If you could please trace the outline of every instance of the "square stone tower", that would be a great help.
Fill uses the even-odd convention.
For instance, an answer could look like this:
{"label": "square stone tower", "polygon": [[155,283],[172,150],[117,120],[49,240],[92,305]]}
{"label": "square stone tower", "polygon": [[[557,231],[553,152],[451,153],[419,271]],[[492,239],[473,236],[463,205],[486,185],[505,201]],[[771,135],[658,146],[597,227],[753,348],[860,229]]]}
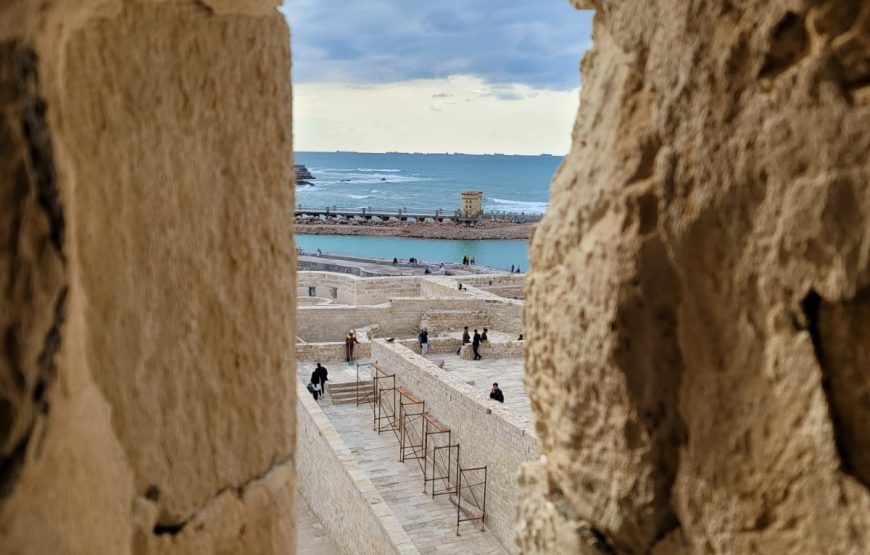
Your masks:
{"label": "square stone tower", "polygon": [[465,191],[461,193],[460,212],[462,216],[479,216],[483,212],[482,207],[483,191]]}

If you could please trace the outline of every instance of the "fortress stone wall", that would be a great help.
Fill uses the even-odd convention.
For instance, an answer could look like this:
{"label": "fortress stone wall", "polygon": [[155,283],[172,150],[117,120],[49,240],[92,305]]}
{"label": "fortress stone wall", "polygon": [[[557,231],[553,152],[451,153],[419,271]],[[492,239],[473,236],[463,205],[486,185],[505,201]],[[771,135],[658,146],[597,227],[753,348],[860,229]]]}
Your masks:
{"label": "fortress stone wall", "polygon": [[347,553],[368,553],[413,555],[418,552],[391,510],[370,480],[360,468],[352,452],[343,442],[327,417],[308,393],[297,388],[297,461],[299,490],[318,519],[327,524],[330,537]]}
{"label": "fortress stone wall", "polygon": [[572,150],[552,183],[550,205],[531,242],[532,267],[526,292],[527,382],[545,462],[526,468],[517,535],[526,553],[704,553],[851,554],[866,553],[870,540],[868,365],[870,286],[870,3],[804,0],[607,2],[574,0],[575,5],[596,10],[593,48],[584,56],[582,94]]}
{"label": "fortress stone wall", "polygon": [[[333,274],[326,272],[299,272],[299,295],[306,294],[312,286],[318,296],[331,295],[330,291],[335,290],[338,304],[302,305],[297,310],[297,336],[304,343],[321,343],[342,341],[348,331],[368,328],[369,334],[379,337],[415,338],[421,326],[427,326],[432,334],[461,332],[464,326],[481,329],[485,327],[518,336],[522,331],[522,302],[501,297],[478,288],[466,285],[460,292],[458,285],[462,278],[425,277],[361,278],[344,274]],[[495,280],[501,276],[491,276]]]}
{"label": "fortress stone wall", "polygon": [[294,544],[293,478],[295,269],[290,214],[293,208],[289,34],[273,0],[79,1],[75,2],[11,0],[0,5],[0,348],[0,549],[5,553],[288,553]]}
{"label": "fortress stone wall", "polygon": [[539,454],[535,433],[513,414],[487,398],[486,391],[469,385],[401,345],[377,339],[372,342],[372,361],[388,373],[395,373],[397,385],[405,387],[417,397],[426,401],[427,411],[451,429],[453,441],[460,444],[461,465],[468,467],[488,465],[486,505],[487,509],[486,526],[509,552],[517,552],[514,529],[517,508],[521,493],[518,486],[518,470],[523,463],[536,460]]}
{"label": "fortress stone wall", "polygon": [[298,273],[297,280],[297,295],[301,297],[309,295],[309,288],[314,287],[316,296],[335,299],[336,304],[367,305],[381,304],[393,297],[413,297],[421,295],[421,279],[413,277],[377,277],[363,278],[348,274],[319,271],[307,271]]}

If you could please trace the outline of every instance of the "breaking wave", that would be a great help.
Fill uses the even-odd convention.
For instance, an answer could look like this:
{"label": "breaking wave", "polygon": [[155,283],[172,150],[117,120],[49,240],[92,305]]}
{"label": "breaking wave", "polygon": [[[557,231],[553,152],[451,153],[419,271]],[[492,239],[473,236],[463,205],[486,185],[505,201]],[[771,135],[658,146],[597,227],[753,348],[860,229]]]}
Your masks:
{"label": "breaking wave", "polygon": [[511,200],[496,198],[490,198],[485,200],[496,204],[488,208],[495,211],[520,212],[534,214],[543,214],[546,210],[549,204],[548,202],[525,201]]}

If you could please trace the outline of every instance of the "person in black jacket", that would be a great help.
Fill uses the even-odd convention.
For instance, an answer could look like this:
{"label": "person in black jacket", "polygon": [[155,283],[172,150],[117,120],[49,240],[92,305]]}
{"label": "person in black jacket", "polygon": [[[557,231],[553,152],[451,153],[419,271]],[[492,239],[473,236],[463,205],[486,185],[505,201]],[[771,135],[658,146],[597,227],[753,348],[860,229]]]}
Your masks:
{"label": "person in black jacket", "polygon": [[480,360],[482,357],[479,352],[479,349],[481,341],[481,336],[475,328],[472,342],[472,346],[474,354],[474,360]]}
{"label": "person in black jacket", "polygon": [[420,332],[418,336],[418,342],[420,347],[420,351],[423,356],[427,356],[429,349],[429,343],[428,332],[427,328],[423,328]]}
{"label": "person in black jacket", "polygon": [[490,398],[504,404],[504,399],[503,392],[499,388],[498,383],[493,383],[491,391],[489,396]]}
{"label": "person in black jacket", "polygon": [[325,384],[328,379],[328,370],[317,361],[316,367],[311,376],[311,385],[314,386],[312,393],[316,401],[320,397],[322,397],[325,393]]}
{"label": "person in black jacket", "polygon": [[[462,338],[462,345],[468,344],[471,340],[471,338],[469,334],[468,327],[466,326],[463,333]],[[457,350],[457,354],[458,356],[461,352],[461,347]]]}

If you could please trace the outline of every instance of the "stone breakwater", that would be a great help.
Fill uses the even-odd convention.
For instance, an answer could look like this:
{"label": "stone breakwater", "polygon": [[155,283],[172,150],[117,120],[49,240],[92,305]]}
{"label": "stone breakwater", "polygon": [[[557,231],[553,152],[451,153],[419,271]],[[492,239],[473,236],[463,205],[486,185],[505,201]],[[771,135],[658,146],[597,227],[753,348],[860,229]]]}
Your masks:
{"label": "stone breakwater", "polygon": [[475,227],[468,227],[454,223],[408,222],[391,221],[389,222],[364,222],[338,223],[328,222],[296,224],[295,229],[296,234],[381,236],[434,239],[487,240],[524,240],[529,239],[533,223],[481,222]]}

